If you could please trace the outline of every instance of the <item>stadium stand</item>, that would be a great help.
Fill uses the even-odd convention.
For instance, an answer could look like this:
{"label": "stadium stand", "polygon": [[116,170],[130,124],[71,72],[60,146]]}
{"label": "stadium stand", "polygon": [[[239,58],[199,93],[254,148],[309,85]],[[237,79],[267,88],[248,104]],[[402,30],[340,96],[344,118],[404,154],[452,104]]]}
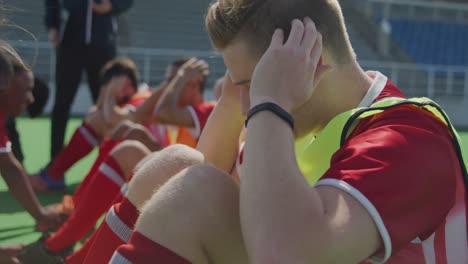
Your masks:
{"label": "stadium stand", "polygon": [[388,24],[389,30],[392,42],[397,44],[410,60],[410,63],[400,63],[396,56],[394,60],[394,65],[387,74],[400,85],[408,96],[426,96],[437,99],[451,114],[456,123],[464,127],[468,126],[468,118],[464,117],[468,103],[468,6],[466,1],[426,1],[416,0],[412,1],[392,0],[357,0],[352,2],[359,11],[377,25]]}
{"label": "stadium stand", "polygon": [[[402,48],[413,58],[415,62],[423,64],[443,65],[452,66],[464,66],[468,65],[468,24],[459,24],[442,22],[419,20],[413,20],[397,18],[390,18],[389,21],[391,25],[393,39],[397,41]],[[378,24],[383,18],[376,18]]]}
{"label": "stadium stand", "polygon": [[[194,55],[207,59],[210,63],[213,75],[208,82],[208,87],[211,87],[213,81],[225,72],[222,59],[211,51],[211,45],[205,31],[203,18],[208,4],[211,0],[190,1],[174,0],[172,1],[136,1],[134,6],[129,13],[119,19],[120,39],[119,38],[120,53],[132,57],[142,71],[144,81],[153,84],[161,80],[168,62],[179,56]],[[37,41],[33,41],[33,37],[23,33],[18,28],[11,33],[9,38],[24,57],[33,64],[36,73],[45,79],[53,82],[53,69],[50,62],[54,60],[54,55],[47,42],[47,36],[43,24],[44,7],[42,1],[26,0],[17,0],[9,13],[11,22],[32,32]],[[351,24],[349,32],[360,60],[378,60],[382,58],[372,46],[367,43],[357,30]]]}
{"label": "stadium stand", "polygon": [[[451,98],[447,104],[453,105],[452,100],[459,100],[466,107],[468,99],[468,8],[466,4],[424,0],[340,0],[348,23],[348,31],[361,64],[366,68],[379,70],[390,77],[410,96],[426,96],[437,99],[442,98]],[[179,56],[197,56],[208,60],[211,66],[212,75],[208,82],[208,88],[212,86],[214,79],[223,74],[225,68],[221,58],[211,50],[211,46],[204,29],[203,15],[210,0],[186,1],[180,0],[170,1],[137,1],[129,13],[119,19],[120,37],[119,53],[129,56],[136,61],[142,73],[143,80],[153,85],[161,80],[168,62]],[[47,42],[47,37],[43,24],[44,2],[35,0],[15,0],[10,12],[10,20],[34,33],[37,42],[30,36],[17,30],[7,34],[24,57],[33,64],[36,74],[53,84],[53,69],[54,53]],[[383,52],[381,46],[384,35],[381,22],[385,18],[392,32],[388,37],[388,52]],[[89,106],[87,95],[78,100],[79,107],[73,112],[80,113]],[[213,98],[209,90],[208,97]],[[468,127],[468,119],[464,121]]]}

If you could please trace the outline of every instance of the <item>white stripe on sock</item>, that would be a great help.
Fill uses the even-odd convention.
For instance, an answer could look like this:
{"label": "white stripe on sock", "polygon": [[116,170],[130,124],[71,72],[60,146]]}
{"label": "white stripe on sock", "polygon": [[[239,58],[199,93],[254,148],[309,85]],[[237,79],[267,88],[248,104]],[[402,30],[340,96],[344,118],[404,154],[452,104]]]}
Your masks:
{"label": "white stripe on sock", "polygon": [[110,228],[122,241],[127,242],[129,241],[132,233],[132,229],[125,224],[116,214],[113,206],[109,211],[107,215],[105,220],[107,224]]}
{"label": "white stripe on sock", "polygon": [[125,184],[125,182],[122,178],[115,170],[105,163],[104,163],[100,166],[99,171],[101,172],[108,178],[120,187],[124,184]]}
{"label": "white stripe on sock", "polygon": [[82,126],[82,127],[79,128],[79,131],[84,137],[88,142],[89,143],[93,146],[97,146],[98,145],[98,141],[97,140],[86,128]]}
{"label": "white stripe on sock", "polygon": [[124,257],[119,253],[116,251],[112,257],[109,263],[110,264],[131,264],[131,262]]}

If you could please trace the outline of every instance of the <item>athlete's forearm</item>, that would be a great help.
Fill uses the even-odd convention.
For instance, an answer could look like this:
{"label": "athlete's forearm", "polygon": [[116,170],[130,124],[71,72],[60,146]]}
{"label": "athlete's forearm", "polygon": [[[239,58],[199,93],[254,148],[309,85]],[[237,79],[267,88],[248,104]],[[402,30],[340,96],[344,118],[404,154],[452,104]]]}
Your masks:
{"label": "athlete's forearm", "polygon": [[96,103],[96,107],[102,109],[104,105],[104,100],[107,95],[107,88],[108,90],[107,86],[102,86],[99,94],[98,99]]}
{"label": "athlete's forearm", "polygon": [[198,150],[204,154],[206,162],[230,174],[238,155],[239,141],[239,137],[243,127],[244,121],[240,108],[240,103],[226,98],[221,97],[221,98],[210,116],[208,121],[200,137],[197,147]]}
{"label": "athlete's forearm", "polygon": [[173,81],[167,87],[161,97],[157,105],[153,114],[153,118],[158,122],[164,124],[169,124],[179,126],[191,127],[195,127],[195,122],[193,117],[191,113],[188,109],[179,107],[179,101],[182,91],[185,87],[187,80],[186,76],[182,74],[177,74]]}
{"label": "athlete's forearm", "polygon": [[153,112],[157,104],[160,99],[166,85],[164,85],[159,88],[147,99],[146,99],[144,103],[137,108],[135,112],[131,114],[132,118],[132,121],[136,123],[146,125],[146,124],[151,122]]}
{"label": "athlete's forearm", "polygon": [[[2,154],[1,161],[1,174],[7,185],[9,190],[12,194],[25,210],[31,214],[36,220],[40,219],[44,214],[43,208],[40,204],[31,186],[29,181],[27,180],[27,176],[21,164],[10,154]],[[4,155],[9,155],[9,157],[5,157]]]}
{"label": "athlete's forearm", "polygon": [[317,191],[309,186],[299,169],[295,159],[293,131],[285,122],[270,112],[260,112],[249,121],[247,138],[241,175],[240,209],[242,228],[247,249],[251,258],[252,263],[268,263],[268,259],[274,258],[274,263],[305,263],[310,262],[325,263],[321,257],[327,254],[323,252],[321,256],[313,249],[321,249],[317,241],[326,231],[323,205]]}
{"label": "athlete's forearm", "polygon": [[162,94],[155,108],[154,113],[155,116],[158,117],[158,114],[170,111],[178,107],[178,100],[186,82],[185,78],[181,74],[177,74],[175,78],[170,82]]}
{"label": "athlete's forearm", "polygon": [[107,123],[110,123],[111,114],[114,110],[114,107],[117,105],[116,102],[115,98],[112,92],[112,88],[108,86],[107,86],[104,92],[103,107],[102,105],[104,121]]}

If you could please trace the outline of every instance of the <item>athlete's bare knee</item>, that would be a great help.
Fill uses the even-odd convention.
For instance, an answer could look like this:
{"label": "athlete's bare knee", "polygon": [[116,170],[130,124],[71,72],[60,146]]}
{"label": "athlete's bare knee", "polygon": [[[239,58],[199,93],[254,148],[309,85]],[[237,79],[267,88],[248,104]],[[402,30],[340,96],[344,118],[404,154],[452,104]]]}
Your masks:
{"label": "athlete's bare knee", "polygon": [[181,145],[174,145],[153,154],[144,162],[135,174],[129,186],[128,198],[139,208],[141,207],[144,202],[150,198],[153,193],[169,179],[182,170],[196,164],[203,163],[203,155],[195,149]]}
{"label": "athlete's bare knee", "polygon": [[[201,263],[195,260],[208,259],[207,254],[214,260],[225,259],[229,252],[224,252],[222,248],[227,247],[235,250],[236,254],[228,257],[234,260],[225,263],[236,263],[235,258],[245,259],[239,220],[239,194],[237,185],[226,173],[206,165],[195,165],[183,170],[170,180],[156,193],[150,199],[143,208],[141,216],[135,228],[140,232],[172,249],[176,249],[194,263]],[[209,247],[201,250],[201,245]]]}
{"label": "athlete's bare knee", "polygon": [[201,204],[210,203],[213,207],[217,202],[217,205],[223,207],[228,199],[230,202],[237,201],[238,193],[239,190],[237,185],[230,175],[212,166],[204,164],[196,164],[180,172],[173,180],[173,181],[177,183],[178,187],[187,191],[188,196],[192,195],[195,196],[201,193],[205,194],[197,197],[201,198],[198,200]]}
{"label": "athlete's bare knee", "polygon": [[111,155],[119,164],[122,170],[127,178],[131,175],[135,167],[140,161],[151,153],[143,144],[137,141],[127,140],[118,145],[113,151],[112,149]]}
{"label": "athlete's bare knee", "polygon": [[162,204],[170,200],[173,203],[178,203],[178,205],[168,210],[178,209],[182,214],[199,213],[205,214],[204,209],[210,208],[209,211],[217,212],[216,208],[221,208],[225,206],[227,201],[237,203],[238,193],[238,187],[228,174],[211,166],[203,164],[196,164],[182,170],[164,184],[156,194],[152,197],[150,202],[144,207],[151,211],[154,206],[158,207],[158,203]]}

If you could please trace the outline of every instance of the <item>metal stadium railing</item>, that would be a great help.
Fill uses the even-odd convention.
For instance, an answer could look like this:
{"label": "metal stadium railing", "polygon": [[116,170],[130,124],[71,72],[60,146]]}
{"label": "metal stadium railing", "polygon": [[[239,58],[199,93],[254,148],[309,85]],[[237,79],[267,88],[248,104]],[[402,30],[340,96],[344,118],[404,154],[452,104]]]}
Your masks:
{"label": "metal stadium railing", "polygon": [[352,0],[370,17],[381,17],[386,18],[393,17],[422,18],[434,20],[448,20],[454,22],[468,23],[468,5],[466,4],[441,1],[402,0]]}
{"label": "metal stadium railing", "polygon": [[[449,114],[454,117],[454,123],[459,126],[468,127],[468,116],[464,113],[468,107],[468,67],[452,67],[437,65],[423,65],[419,64],[376,61],[359,61],[365,70],[376,70],[382,72],[401,88],[408,97],[418,97],[423,96],[432,98],[443,103],[443,107],[449,107]],[[225,68],[222,58],[218,53],[211,51],[166,49],[155,49],[122,47],[118,50],[121,55],[126,55],[135,60],[142,74],[143,81],[153,85],[162,80],[168,63],[178,57],[185,56],[196,56],[207,60],[210,64],[211,76],[207,85],[206,98],[210,100],[214,99],[212,88],[214,80],[224,74]],[[33,67],[36,74],[50,83],[51,89],[55,89],[55,62],[55,53],[47,42],[30,43],[24,42],[11,42],[23,57],[29,58],[36,57],[36,61]],[[82,89],[74,105],[73,114],[85,114],[90,104],[86,89]],[[50,111],[53,102],[49,102],[46,112]],[[84,81],[82,86],[87,86]]]}
{"label": "metal stadium railing", "polygon": [[[468,98],[468,67],[456,66],[434,65],[427,65],[408,63],[373,61],[360,61],[360,63],[365,69],[378,70],[384,73],[396,83],[410,96],[449,97]],[[212,76],[210,83],[216,78],[223,75],[225,68],[220,54],[211,51],[164,49],[136,48],[131,47],[123,47],[119,49],[119,53],[130,57],[135,60],[142,74],[142,78],[145,82],[152,83],[161,81],[164,75],[167,63],[178,57],[189,56],[196,56],[205,59],[210,63]],[[10,42],[13,46],[19,50],[22,55],[26,54],[25,58],[31,58],[35,52],[37,58],[33,66],[34,71],[40,76],[47,80],[52,84],[55,79],[55,53],[47,42]]]}

